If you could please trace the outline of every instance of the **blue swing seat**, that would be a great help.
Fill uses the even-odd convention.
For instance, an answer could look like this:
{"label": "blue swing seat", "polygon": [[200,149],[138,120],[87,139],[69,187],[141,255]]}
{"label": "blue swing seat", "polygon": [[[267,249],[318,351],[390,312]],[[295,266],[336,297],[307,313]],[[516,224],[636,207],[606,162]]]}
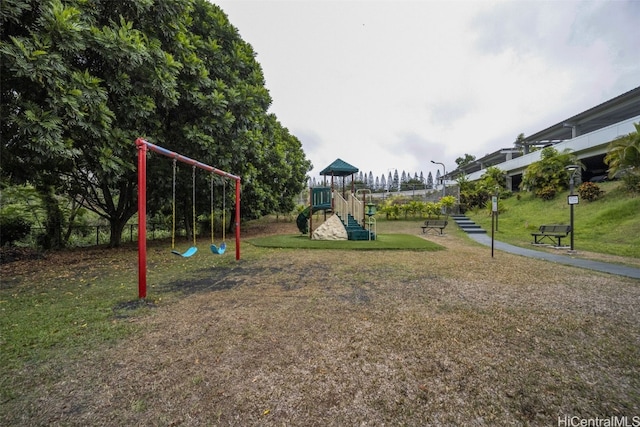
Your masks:
{"label": "blue swing seat", "polygon": [[213,254],[218,254],[220,255],[225,253],[226,249],[226,243],[224,242],[220,244],[220,248],[213,244],[212,243],[210,247]]}
{"label": "blue swing seat", "polygon": [[178,252],[180,251],[172,250],[173,255],[174,254],[183,257],[189,257],[193,255],[197,252],[197,247],[193,246],[195,247],[190,247],[188,250],[183,253]]}

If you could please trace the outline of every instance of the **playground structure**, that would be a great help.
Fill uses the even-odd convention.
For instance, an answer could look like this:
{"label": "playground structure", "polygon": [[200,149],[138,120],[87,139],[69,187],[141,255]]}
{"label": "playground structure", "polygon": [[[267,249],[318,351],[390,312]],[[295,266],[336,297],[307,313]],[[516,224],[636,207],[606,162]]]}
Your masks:
{"label": "playground structure", "polygon": [[[171,151],[149,142],[139,137],[135,142],[138,152],[138,274],[138,290],[140,299],[146,298],[146,275],[147,271],[146,254],[146,168],[147,154],[149,150],[167,157],[173,159],[174,163],[179,162],[191,165],[195,175],[195,169],[199,168],[222,177],[235,180],[235,238],[236,260],[240,260],[240,200],[241,178],[237,176]],[[189,256],[195,254],[195,228],[194,230],[194,246],[184,253],[176,253],[182,256]],[[217,248],[218,253],[223,253],[224,249]],[[193,191],[195,195],[195,178]],[[212,181],[212,198],[213,196],[213,179]],[[212,243],[212,252],[215,252]],[[227,245],[223,242],[225,249]]]}
{"label": "playground structure", "polygon": [[[297,216],[296,223],[301,233],[307,234],[311,237],[313,230],[313,214],[320,211],[330,212],[336,215],[341,221],[345,228],[349,240],[376,240],[376,235],[375,208],[372,202],[366,203],[366,193],[371,194],[371,190],[357,190],[356,193],[349,193],[345,199],[339,191],[330,189],[332,187],[315,187],[310,189],[310,204]],[[362,194],[362,200],[358,197]]]}
{"label": "playground structure", "polygon": [[317,187],[310,189],[310,204],[302,211],[301,211],[296,220],[296,223],[301,233],[306,234],[312,229],[313,213],[315,212],[324,211],[324,212],[332,210],[332,202],[331,187]]}
{"label": "playground structure", "polygon": [[[355,190],[353,182],[353,174],[358,173],[358,169],[341,159],[337,159],[319,173],[322,175],[331,177],[331,186],[310,188],[310,204],[298,216],[296,222],[299,229],[303,234],[309,233],[311,238],[313,230],[313,213],[320,211],[329,211],[338,216],[345,228],[349,240],[375,240],[375,209],[371,199],[371,190]],[[334,177],[342,177],[342,191],[336,191],[334,183]],[[351,190],[347,193],[345,186],[345,177],[351,176]],[[366,204],[366,195],[368,191],[370,201]],[[358,195],[362,195],[362,200],[359,199]]]}

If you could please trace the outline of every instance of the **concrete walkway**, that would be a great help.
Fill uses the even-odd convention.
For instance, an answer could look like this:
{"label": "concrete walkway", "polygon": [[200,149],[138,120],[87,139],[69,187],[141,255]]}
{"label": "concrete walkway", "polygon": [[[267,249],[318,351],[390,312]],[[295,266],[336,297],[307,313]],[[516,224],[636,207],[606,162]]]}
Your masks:
{"label": "concrete walkway", "polygon": [[[566,255],[548,253],[519,247],[495,240],[494,243],[494,249],[515,254],[554,262],[607,273],[640,279],[640,268],[629,267],[622,265],[577,258]],[[491,246],[491,236],[487,234],[467,234],[470,238],[484,245]]]}

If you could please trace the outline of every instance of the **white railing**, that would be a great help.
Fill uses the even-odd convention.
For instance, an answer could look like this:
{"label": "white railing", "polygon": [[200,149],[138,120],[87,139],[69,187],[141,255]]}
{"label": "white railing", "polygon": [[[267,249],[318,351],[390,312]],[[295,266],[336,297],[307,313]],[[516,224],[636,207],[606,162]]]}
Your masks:
{"label": "white railing", "polygon": [[370,216],[365,220],[365,210],[366,206],[365,202],[358,199],[357,195],[350,193],[347,201],[338,191],[333,191],[333,199],[334,213],[339,214],[343,221],[347,221],[347,215],[350,214],[357,221],[360,226],[369,231],[369,239],[376,235],[377,231],[377,226],[375,218]]}
{"label": "white railing", "polygon": [[351,207],[351,211],[349,212],[356,220],[361,226],[365,226],[362,222],[364,217],[364,203],[358,199],[356,195],[350,194]]}
{"label": "white railing", "polygon": [[348,197],[348,201],[337,191],[333,191],[334,208],[334,212],[340,214],[343,220],[347,221],[347,215],[349,214],[354,217],[357,222],[362,226],[364,226],[363,221],[365,204],[357,198],[354,194],[350,193]]}
{"label": "white railing", "polygon": [[338,191],[333,191],[333,203],[334,213],[337,213],[346,218],[346,216],[349,212],[349,204],[342,196]]}

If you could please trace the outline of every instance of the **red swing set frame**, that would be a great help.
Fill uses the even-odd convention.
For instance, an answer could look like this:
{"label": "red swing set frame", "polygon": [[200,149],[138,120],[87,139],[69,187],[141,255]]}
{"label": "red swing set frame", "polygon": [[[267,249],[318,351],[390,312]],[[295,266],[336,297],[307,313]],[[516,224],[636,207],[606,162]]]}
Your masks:
{"label": "red swing set frame", "polygon": [[147,271],[146,252],[146,169],[147,151],[149,150],[162,155],[224,177],[235,180],[235,201],[236,205],[235,214],[235,244],[236,260],[240,260],[240,200],[241,178],[237,176],[171,151],[149,142],[139,137],[135,142],[138,152],[138,290],[140,299],[146,298],[146,275]]}

